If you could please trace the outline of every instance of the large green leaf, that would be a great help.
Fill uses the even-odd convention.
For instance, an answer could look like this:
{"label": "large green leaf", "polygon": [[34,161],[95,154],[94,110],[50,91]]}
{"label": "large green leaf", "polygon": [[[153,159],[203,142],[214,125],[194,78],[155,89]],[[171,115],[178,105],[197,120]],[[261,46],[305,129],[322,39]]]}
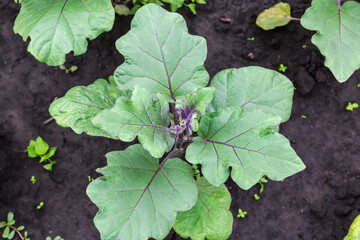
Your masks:
{"label": "large green leaf", "polygon": [[105,175],[90,183],[87,192],[92,201],[100,208],[94,220],[96,226],[100,232],[103,240],[144,240],[150,237],[158,239],[163,239],[168,233],[175,221],[177,212],[189,210],[196,203],[198,194],[196,185],[191,173],[191,167],[180,159],[175,158],[164,161],[159,165],[159,160],[154,158],[139,145],[132,145],[124,151],[111,152],[107,154],[108,165],[98,171]]}
{"label": "large green leaf", "polygon": [[350,228],[348,235],[343,239],[346,240],[360,240],[360,215],[357,217],[356,217],[353,223]]}
{"label": "large green leaf", "polygon": [[246,190],[256,184],[260,178],[266,175],[273,180],[279,181],[304,169],[305,167],[301,160],[291,147],[289,142],[285,137],[278,133],[278,126],[281,120],[279,116],[257,110],[253,111],[244,111],[240,108],[233,109],[224,109],[219,112],[207,114],[201,120],[198,133],[199,137],[194,138],[192,144],[187,148],[186,159],[193,164],[202,164],[202,172],[209,182],[215,186],[219,186],[225,182],[230,174],[229,167],[232,167],[231,177],[240,187]]}
{"label": "large green leaf", "polygon": [[88,86],[80,86],[70,89],[65,96],[54,101],[50,106],[49,111],[52,117],[54,117],[58,125],[65,127],[70,127],[78,134],[85,132],[89,135],[111,137],[109,135],[97,127],[94,126],[91,121],[95,115],[107,108],[111,108],[119,96],[129,97],[130,93],[129,91],[119,91],[116,86],[109,84],[105,79],[100,79]]}
{"label": "large green leaf", "polygon": [[199,178],[196,182],[198,189],[198,199],[196,205],[191,209],[189,211],[178,213],[174,227],[175,231],[184,238],[190,237],[193,240],[204,240],[206,236],[206,240],[227,240],[232,231],[233,217],[229,209],[231,201],[231,196],[224,184],[219,187],[214,187],[204,178]]}
{"label": "large green leaf", "polygon": [[278,72],[260,67],[245,67],[238,69],[230,69],[224,70],[218,73],[211,82],[211,86],[216,88],[215,95],[212,104],[213,110],[218,111],[220,108],[235,107],[241,106],[245,111],[258,109],[281,116],[282,122],[287,121],[290,117],[292,105],[292,99],[294,90],[292,82],[286,77]]}
{"label": "large green leaf", "polygon": [[54,66],[62,65],[65,61],[65,55],[73,50],[75,56],[85,53],[87,49],[87,39],[93,39],[103,32],[111,30],[114,22],[114,9],[110,0],[23,0],[21,6],[21,10],[15,21],[14,29],[15,33],[19,33],[25,42],[30,36],[31,40],[28,47],[28,51],[32,53],[36,59],[49,65]]}
{"label": "large green leaf", "polygon": [[354,1],[346,1],[341,7],[340,0],[313,0],[311,7],[307,9],[301,20],[301,24],[307,29],[317,31],[317,33],[312,37],[312,41],[319,49],[322,54],[326,57],[325,64],[331,71],[339,82],[344,82],[360,67],[360,4]]}
{"label": "large green leaf", "polygon": [[184,18],[180,15],[176,13],[170,13],[155,4],[148,4],[138,10],[132,22],[130,31],[116,42],[117,49],[125,56],[125,63],[119,66],[115,73],[115,78],[118,85],[121,89],[132,89],[136,85],[140,85],[146,88],[152,93],[157,93],[168,94],[173,100],[177,96],[185,95],[194,92],[200,87],[205,86],[208,82],[209,76],[204,67],[203,64],[207,54],[206,42],[204,38],[197,36],[192,36],[188,32]]}
{"label": "large green leaf", "polygon": [[102,129],[104,131],[110,136],[127,142],[132,141],[138,136],[139,141],[143,146],[147,150],[155,157],[158,158],[162,157],[165,152],[171,150],[174,143],[174,137],[171,133],[169,128],[170,120],[170,116],[168,112],[169,105],[167,102],[159,100],[156,96],[152,95],[145,89],[139,86],[135,86],[131,100],[128,100],[124,98],[119,98],[116,102],[113,108],[104,110],[94,117],[92,121],[95,126]]}

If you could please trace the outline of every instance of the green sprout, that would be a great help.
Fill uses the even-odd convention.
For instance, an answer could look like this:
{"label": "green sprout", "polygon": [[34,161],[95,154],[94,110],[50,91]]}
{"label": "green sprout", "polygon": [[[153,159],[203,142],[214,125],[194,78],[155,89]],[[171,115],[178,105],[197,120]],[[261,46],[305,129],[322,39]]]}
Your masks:
{"label": "green sprout", "polygon": [[305,115],[301,115],[301,118],[306,119],[306,116]]}
{"label": "green sprout", "polygon": [[258,184],[259,183],[261,187],[260,186],[259,194],[261,194],[264,190],[264,183],[267,183],[268,182],[265,177],[263,177],[259,180]]}
{"label": "green sprout", "polygon": [[360,84],[358,84],[357,87],[360,88]]}
{"label": "green sprout", "polygon": [[255,37],[248,37],[247,40],[252,41],[256,40],[255,39]]}
{"label": "green sprout", "polygon": [[65,71],[66,73],[66,74],[75,72],[78,68],[77,66],[74,66],[76,65],[69,67],[71,68],[66,68],[65,65],[60,65],[59,67],[60,69]]}
{"label": "green sprout", "polygon": [[[53,240],[64,240],[62,237],[58,236],[56,236]],[[46,240],[51,240],[53,239],[52,238],[48,236],[47,238],[46,236]]]}
{"label": "green sprout", "polygon": [[37,137],[36,141],[32,140],[31,139],[28,147],[27,145],[27,149],[26,152],[28,153],[28,157],[33,158],[41,157],[39,163],[46,162],[50,162],[42,167],[47,170],[52,171],[52,167],[56,164],[56,161],[52,161],[50,158],[54,156],[57,150],[57,147],[51,147],[49,150],[49,146],[40,136],[38,137]]}
{"label": "green sprout", "polygon": [[90,182],[91,182],[95,179],[90,176],[88,176],[89,183]]}
{"label": "green sprout", "polygon": [[346,108],[346,110],[351,111],[352,111],[360,106],[359,105],[358,103],[353,103],[349,102]]}
{"label": "green sprout", "polygon": [[261,197],[257,194],[254,195],[255,200],[259,200],[260,198]]}
{"label": "green sprout", "polygon": [[9,212],[7,216],[7,221],[4,221],[0,222],[0,228],[5,228],[2,234],[2,236],[4,239],[8,239],[10,240],[14,238],[16,233],[17,234],[18,234],[21,240],[29,240],[31,239],[27,237],[28,235],[29,234],[25,231],[23,236],[20,231],[24,230],[25,227],[23,226],[15,227],[14,224],[15,224],[14,215],[12,212]]}
{"label": "green sprout", "polygon": [[281,64],[280,63],[279,71],[284,72],[286,72],[287,68],[285,65]]}
{"label": "green sprout", "polygon": [[305,49],[307,47],[304,43],[304,45],[302,45],[302,48]]}
{"label": "green sprout", "polygon": [[44,203],[42,202],[40,202],[38,206],[36,207],[39,211],[44,205]]}
{"label": "green sprout", "polygon": [[247,214],[247,212],[246,211],[242,211],[242,209],[239,209],[238,212],[237,218],[245,218]]}
{"label": "green sprout", "polygon": [[197,165],[195,164],[193,164],[192,167],[192,173],[196,180],[197,179],[200,177],[200,170],[199,170]]}
{"label": "green sprout", "polygon": [[30,180],[32,183],[33,184],[37,183],[36,182],[36,180],[35,176],[32,176]]}

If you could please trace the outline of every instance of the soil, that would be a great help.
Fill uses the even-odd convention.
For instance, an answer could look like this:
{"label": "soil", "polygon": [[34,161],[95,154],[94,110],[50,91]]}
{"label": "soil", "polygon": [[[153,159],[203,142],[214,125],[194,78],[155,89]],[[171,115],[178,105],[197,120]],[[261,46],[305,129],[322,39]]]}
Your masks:
{"label": "soil", "polygon": [[[190,33],[206,37],[208,45],[208,57],[205,65],[212,78],[219,70],[255,65],[277,70],[281,62],[288,67],[284,74],[295,83],[296,88],[291,119],[281,126],[281,133],[290,140],[294,149],[307,166],[306,170],[281,182],[268,181],[259,201],[254,200],[254,194],[260,190],[258,185],[247,191],[240,190],[230,179],[227,184],[233,198],[231,209],[234,215],[233,233],[228,239],[235,240],[340,240],[345,236],[351,223],[360,212],[360,108],[351,112],[346,110],[347,102],[360,102],[359,71],[343,84],[338,83],[324,64],[324,58],[311,42],[313,32],[305,30],[296,20],[284,27],[271,31],[264,31],[255,25],[256,16],[264,9],[278,2],[274,0],[208,0],[208,5],[198,6],[198,16],[193,16],[186,8],[179,11],[186,19]],[[124,61],[114,46],[115,41],[129,30],[131,17],[117,17],[113,30],[89,42],[87,54],[79,56],[68,56],[66,65],[80,67],[74,74],[67,74],[58,68],[50,67],[37,61],[27,51],[27,45],[19,35],[15,35],[12,29],[19,7],[13,0],[0,1],[0,202],[0,220],[5,219],[7,212],[12,211],[19,225],[25,225],[32,239],[36,240],[58,235],[67,240],[96,240],[101,238],[92,221],[97,209],[87,196],[85,191],[88,184],[88,176],[97,177],[96,169],[106,165],[105,154],[111,151],[124,149],[132,144],[102,138],[75,134],[72,130],[59,127],[53,122],[44,126],[43,122],[49,118],[48,107],[55,97],[62,97],[71,87],[90,84],[99,78],[105,78],[113,73],[116,67]],[[58,162],[53,172],[46,171],[36,160],[28,158],[24,151],[29,141],[41,135],[50,145],[60,147],[55,158]],[[301,17],[311,0],[288,0],[292,7],[293,17]],[[245,219],[237,219],[236,215],[239,208],[249,212]],[[171,230],[167,240],[182,239]],[[46,204],[38,211],[36,205],[42,201]],[[37,178],[35,185],[30,183],[31,175]],[[230,23],[221,22],[220,18],[230,18]],[[254,37],[253,42],[247,39]]]}

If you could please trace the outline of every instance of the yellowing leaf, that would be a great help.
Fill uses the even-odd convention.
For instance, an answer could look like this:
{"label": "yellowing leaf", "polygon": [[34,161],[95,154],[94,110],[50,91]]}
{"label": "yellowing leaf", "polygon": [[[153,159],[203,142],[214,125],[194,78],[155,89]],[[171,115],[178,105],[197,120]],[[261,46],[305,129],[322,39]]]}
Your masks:
{"label": "yellowing leaf", "polygon": [[268,9],[267,9],[261,13],[260,14],[257,19],[256,22],[257,25],[265,30],[270,30],[275,28],[278,27],[286,25],[291,21],[291,10],[290,5],[286,3],[280,2],[272,7]]}

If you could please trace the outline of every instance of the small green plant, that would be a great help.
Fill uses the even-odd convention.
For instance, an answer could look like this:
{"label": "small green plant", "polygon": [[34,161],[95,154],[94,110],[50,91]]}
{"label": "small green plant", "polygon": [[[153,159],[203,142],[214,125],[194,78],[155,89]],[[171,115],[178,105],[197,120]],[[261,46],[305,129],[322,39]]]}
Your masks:
{"label": "small green plant", "polygon": [[33,184],[37,183],[36,182],[36,180],[35,176],[32,176],[30,180],[32,183]]}
{"label": "small green plant", "polygon": [[37,205],[36,209],[39,210],[45,205],[43,204],[45,203],[41,202]]}
{"label": "small green plant", "polygon": [[[259,179],[266,175],[271,179],[279,181],[303,170],[305,166],[292,148],[288,139],[279,133],[279,125],[289,119],[292,107],[293,85],[289,79],[278,72],[258,67],[246,67],[238,69],[227,69],[220,72],[210,82],[209,75],[204,67],[207,51],[206,39],[188,34],[185,20],[178,14],[168,12],[154,4],[148,4],[137,11],[133,20],[131,30],[116,42],[117,49],[124,55],[125,61],[108,81],[101,78],[88,86],[78,86],[68,91],[65,96],[54,101],[49,110],[51,115],[61,127],[70,127],[77,133],[85,132],[90,135],[101,136],[128,142],[138,139],[139,144],[135,144],[122,151],[114,151],[107,154],[107,165],[98,170],[103,175],[90,183],[86,192],[99,209],[94,221],[102,239],[144,240],[149,238],[164,239],[169,232],[171,227],[184,238],[226,240],[232,231],[233,216],[230,211],[231,195],[224,184],[230,176],[239,187],[246,190],[258,183]],[[194,166],[201,164],[201,171]]]}
{"label": "small green plant", "polygon": [[360,106],[359,105],[358,103],[353,103],[349,102],[346,108],[346,110],[351,111],[352,111]]}
{"label": "small green plant", "polygon": [[302,48],[305,49],[307,47],[304,43],[304,45],[302,45]]}
{"label": "small green plant", "polygon": [[246,218],[247,212],[242,210],[243,209],[239,209],[238,211],[237,218],[243,218],[244,220],[245,216]]}
{"label": "small green plant", "polygon": [[66,73],[66,74],[75,72],[78,68],[78,67],[74,65],[69,68],[68,68],[64,65],[60,65],[59,67],[60,69],[65,71]]}
{"label": "small green plant", "polygon": [[358,215],[355,219],[351,226],[350,227],[348,234],[344,239],[345,240],[359,240],[360,238],[360,215]]}
{"label": "small green plant", "polygon": [[358,84],[357,87],[360,88],[360,84]]}
{"label": "small green plant", "polygon": [[255,37],[248,37],[247,40],[252,41],[256,40],[255,39]]}
{"label": "small green plant", "polygon": [[307,118],[306,115],[301,115],[301,118],[306,119]]}
{"label": "small green plant", "polygon": [[48,163],[43,166],[43,168],[47,170],[52,171],[52,167],[57,163],[56,161],[52,161],[50,158],[54,156],[57,150],[57,147],[51,147],[49,150],[49,146],[40,136],[38,137],[37,137],[36,141],[32,140],[31,139],[29,145],[27,148],[28,157],[33,158],[35,158],[39,157],[40,159],[39,163],[44,163],[42,162]]}
{"label": "small green plant", "polygon": [[15,224],[14,215],[12,212],[9,212],[7,216],[7,221],[4,221],[0,222],[0,229],[3,228],[5,228],[2,234],[2,237],[5,239],[10,239],[8,240],[14,239],[14,238],[16,234],[23,240],[29,240],[27,231],[25,231],[22,235],[21,231],[22,231],[26,228],[23,226],[15,227],[14,224]]}
{"label": "small green plant", "polygon": [[52,238],[48,236],[47,238],[46,236],[46,240],[65,240],[61,237],[59,236],[57,236],[53,239]]}
{"label": "small green plant", "polygon": [[88,176],[88,181],[90,182],[94,180],[95,179],[90,176]]}
{"label": "small green plant", "polygon": [[261,197],[257,194],[254,194],[254,196],[255,200],[259,200],[260,198]]}
{"label": "small green plant", "polygon": [[281,64],[280,63],[279,71],[284,72],[286,72],[287,68],[285,65]]}

